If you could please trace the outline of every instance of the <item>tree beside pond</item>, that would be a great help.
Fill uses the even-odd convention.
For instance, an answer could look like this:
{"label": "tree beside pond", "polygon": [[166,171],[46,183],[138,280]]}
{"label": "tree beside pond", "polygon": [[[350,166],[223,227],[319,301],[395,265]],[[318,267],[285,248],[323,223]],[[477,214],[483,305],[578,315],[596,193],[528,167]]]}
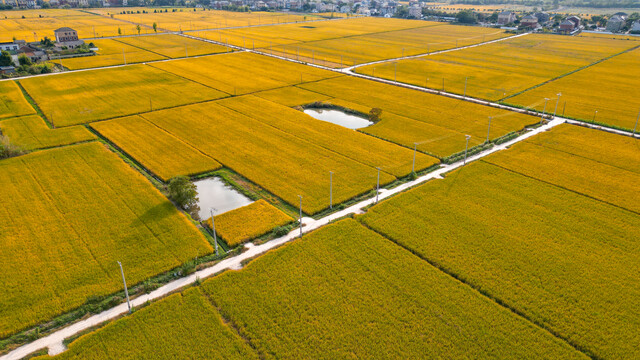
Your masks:
{"label": "tree beside pond", "polygon": [[196,185],[186,176],[176,176],[170,180],[168,186],[169,196],[171,200],[191,214],[194,218],[198,219],[198,212],[199,208],[198,203],[199,200]]}

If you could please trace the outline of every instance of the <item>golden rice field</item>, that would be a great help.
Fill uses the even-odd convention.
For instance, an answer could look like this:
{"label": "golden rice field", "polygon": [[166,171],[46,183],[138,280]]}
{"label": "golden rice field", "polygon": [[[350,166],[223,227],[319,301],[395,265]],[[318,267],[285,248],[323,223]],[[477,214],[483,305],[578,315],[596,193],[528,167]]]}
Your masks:
{"label": "golden rice field", "polygon": [[54,61],[61,64],[66,68],[73,70],[118,65],[129,64],[166,59],[168,57],[132,46],[113,39],[102,39],[90,41],[99,49],[95,56],[78,57]]}
{"label": "golden rice field", "polygon": [[[21,18],[23,11],[12,11],[0,12],[0,41],[10,41],[14,38],[29,41],[38,41],[45,37],[54,38],[54,30],[61,27],[71,27],[78,31],[79,38],[89,38],[111,36],[117,36],[119,27],[123,35],[132,35],[136,32],[135,25],[126,23],[119,20],[88,13],[80,10],[62,9],[40,9],[27,11],[24,19]],[[10,18],[4,19],[5,14],[15,14]],[[43,16],[41,19],[39,15]]]}
{"label": "golden rice field", "polygon": [[640,41],[640,36],[636,35],[628,34],[617,34],[597,33],[593,33],[581,32],[578,36],[582,37],[597,38],[605,38],[621,40],[625,40]]}
{"label": "golden rice field", "polygon": [[239,331],[264,357],[293,359],[308,358],[419,358],[427,354],[434,358],[466,359],[471,358],[585,358],[581,354],[547,333],[458,282],[407,251],[362,226],[351,218],[325,227],[305,237],[253,261],[242,271],[224,273],[203,284],[202,289],[225,317],[238,326]]}
{"label": "golden rice field", "polygon": [[[413,151],[350,129],[327,122],[315,119],[299,111],[253,96],[244,96],[221,100],[217,103],[253,119],[316,145],[373,168],[379,167],[384,171],[398,177],[406,176],[412,172],[413,158]],[[439,162],[436,158],[420,153],[416,155],[415,171],[423,170]],[[335,175],[341,177],[341,173]]]}
{"label": "golden rice field", "polygon": [[[261,199],[246,206],[215,216],[215,220],[216,232],[228,245],[232,247],[265,234],[277,227],[285,225],[293,221],[291,217],[262,199]],[[204,222],[211,228],[211,217]]]}
{"label": "golden rice field", "polygon": [[358,36],[270,47],[267,52],[316,64],[331,67],[343,67],[381,60],[419,54],[465,46],[496,39],[507,36],[503,30],[490,28],[449,25],[441,25],[387,32],[379,32]]}
{"label": "golden rice field", "polygon": [[259,359],[258,354],[225,323],[216,309],[207,299],[199,288],[190,288],[181,293],[174,294],[129,316],[109,324],[72,342],[68,350],[54,357],[44,356],[34,358],[34,360],[57,359],[82,359],[86,360],[123,359],[135,360],[151,356],[155,359],[174,359],[188,357],[195,359]]}
{"label": "golden rice field", "polygon": [[237,95],[302,83],[311,82],[342,75],[333,72],[251,53],[243,52],[242,53],[228,54],[156,63],[149,65],[151,66],[224,92],[231,95]]}
{"label": "golden rice field", "polygon": [[[555,185],[575,192],[628,210],[640,215],[640,194],[637,189],[640,183],[640,172],[625,170],[619,167],[610,165],[600,159],[596,160],[589,159],[583,154],[572,154],[552,148],[526,142],[513,147],[510,151],[502,152],[484,160],[490,163],[541,181]],[[635,140],[635,144],[630,144],[635,151],[634,161],[640,160],[640,140]]]}
{"label": "golden rice field", "polygon": [[[298,206],[298,194],[303,196],[303,211],[310,215],[329,207],[329,171],[335,171],[333,201],[337,204],[375,188],[377,179],[377,169],[354,159],[369,156],[369,152],[359,154],[355,152],[347,156],[281,130],[254,117],[245,115],[213,102],[199,104],[158,111],[141,115],[147,121],[241,175],[289,203]],[[130,132],[108,138],[127,152],[133,151],[124,145],[127,141],[134,144],[145,144],[143,139],[132,139]],[[148,151],[149,157],[161,164],[168,164],[173,157],[162,152],[154,154]],[[395,177],[383,170],[379,180],[384,184],[394,181]],[[371,146],[386,146],[392,149],[395,145],[376,141],[373,137],[370,141]],[[354,141],[342,132],[336,132],[338,141]],[[407,163],[411,162],[412,151],[403,148],[407,157]],[[148,157],[135,159],[146,166]],[[155,146],[151,144],[138,146]]]}
{"label": "golden rice field", "polygon": [[[562,93],[558,113],[589,122],[594,121],[623,128],[633,130],[640,110],[640,104],[637,100],[640,96],[640,90],[637,85],[638,65],[640,58],[640,48],[638,48],[595,65],[516,96],[505,100],[505,102],[533,108],[541,111],[544,106],[544,97],[556,99],[555,94]],[[627,44],[634,44],[635,42],[621,42]]]}
{"label": "golden rice field", "polygon": [[0,161],[0,198],[4,199],[0,213],[0,245],[2,249],[0,265],[0,336],[4,337],[18,331],[45,321],[82,305],[89,296],[110,294],[122,288],[117,261],[121,261],[131,285],[178,266],[189,259],[211,253],[212,247],[198,230],[157,190],[147,180],[98,142],[51,149]]}
{"label": "golden rice field", "polygon": [[299,87],[333,97],[340,100],[331,102],[352,109],[351,103],[370,109],[375,107],[383,109],[382,121],[359,131],[413,148],[416,142],[419,150],[442,157],[465,150],[465,134],[472,135],[468,145],[473,146],[486,142],[489,118],[492,117],[490,139],[494,139],[513,131],[519,130],[530,124],[537,123],[539,119],[529,116],[408,89],[352,77],[342,77],[299,85]]}
{"label": "golden rice field", "polygon": [[48,119],[58,127],[79,124],[149,111],[224,97],[224,93],[146,65],[134,65],[125,67],[69,73],[52,76],[22,79],[20,82],[32,97]]}
{"label": "golden rice field", "polygon": [[226,47],[182,36],[171,34],[161,34],[163,35],[127,37],[119,38],[118,41],[165,57],[176,58],[205,55],[226,52],[230,50]]}
{"label": "golden rice field", "polygon": [[154,8],[146,8],[147,14],[119,14],[123,11],[142,11],[143,8],[105,8],[103,9],[91,9],[92,12],[110,16],[113,14],[114,19],[140,24],[148,32],[153,32],[152,25],[156,23],[159,31],[191,31],[231,27],[278,24],[288,22],[298,22],[318,19],[315,15],[292,14],[272,12],[232,12],[198,9],[194,12],[192,8],[177,8],[174,13],[172,8],[167,8],[168,12],[153,13]]}
{"label": "golden rice field", "polygon": [[429,26],[435,26],[440,24],[434,22],[416,21],[390,18],[386,19],[373,17],[360,17],[331,21],[324,21],[294,24],[286,24],[274,26],[227,29],[199,33],[198,35],[205,38],[248,48],[262,48],[277,45],[325,40],[330,39],[338,39],[381,32],[390,32]]}
{"label": "golden rice field", "polygon": [[219,169],[221,164],[184,142],[138,116],[132,116],[94,123],[90,126],[106,138],[116,141],[117,145],[130,156],[139,161],[152,173],[165,181],[179,175],[191,175]]}
{"label": "golden rice field", "polygon": [[[594,358],[635,358],[639,356],[640,326],[637,320],[640,289],[637,280],[637,270],[640,266],[640,248],[637,241],[640,235],[640,220],[638,214],[573,191],[575,187],[564,188],[557,182],[541,181],[515,172],[521,170],[518,163],[501,161],[508,170],[481,160],[450,174],[443,180],[432,181],[373,207],[361,219],[365,224],[466,282],[568,341]],[[563,164],[546,162],[545,171],[574,172],[573,178],[583,185],[582,174],[591,173],[593,184],[626,173],[603,171],[603,167],[578,168],[584,158],[566,157]],[[520,144],[490,157],[486,160],[493,162],[523,151],[528,144]],[[532,163],[543,162],[548,153],[534,152],[526,159]],[[615,162],[615,154],[598,154],[599,161]],[[626,138],[622,137],[620,146],[626,146]]]}
{"label": "golden rice field", "polygon": [[41,117],[33,115],[10,119],[0,122],[0,132],[7,137],[8,137],[12,144],[16,145],[25,150],[31,150],[48,148],[88,141],[97,138],[90,131],[83,127],[77,126],[59,129],[50,129]]}
{"label": "golden rice field", "polygon": [[290,86],[254,93],[253,95],[285,106],[292,107],[330,100],[331,96],[307,90],[294,86]]}
{"label": "golden rice field", "polygon": [[[618,41],[602,38],[586,38],[537,34],[533,34],[505,40],[496,43],[440,54],[426,56],[418,58],[365,66],[355,69],[358,73],[440,90],[446,91],[461,94],[465,93],[469,96],[492,100],[497,100],[520,92],[593,63],[607,57],[621,52],[637,45],[633,42]],[[549,94],[534,101],[553,95]]]}
{"label": "golden rice field", "polygon": [[35,111],[24,96],[19,86],[13,81],[6,80],[8,81],[0,81],[0,120],[13,117],[32,114],[35,114]]}

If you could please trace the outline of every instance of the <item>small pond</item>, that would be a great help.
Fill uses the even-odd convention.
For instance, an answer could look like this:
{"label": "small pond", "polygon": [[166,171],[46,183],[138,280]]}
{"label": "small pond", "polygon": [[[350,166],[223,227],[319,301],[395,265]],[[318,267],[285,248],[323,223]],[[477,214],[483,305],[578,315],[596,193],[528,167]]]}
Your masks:
{"label": "small pond", "polygon": [[370,126],[374,123],[367,119],[351,114],[346,113],[342,111],[333,109],[308,108],[304,110],[304,113],[309,115],[319,120],[329,122],[351,129],[358,129]]}
{"label": "small pond", "polygon": [[201,220],[209,219],[210,215],[210,208],[216,209],[215,216],[244,206],[251,204],[253,201],[232,187],[228,185],[218,177],[212,177],[203,180],[193,181],[197,188],[199,201],[198,204],[200,208],[199,213]]}

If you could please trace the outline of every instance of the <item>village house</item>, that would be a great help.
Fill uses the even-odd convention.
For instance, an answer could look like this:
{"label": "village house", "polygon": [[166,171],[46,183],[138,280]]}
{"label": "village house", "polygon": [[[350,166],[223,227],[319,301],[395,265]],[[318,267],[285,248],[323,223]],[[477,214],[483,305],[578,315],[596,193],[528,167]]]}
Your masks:
{"label": "village house", "polygon": [[19,48],[27,44],[25,40],[16,40],[12,42],[6,42],[0,43],[0,51],[15,51],[19,50]]}
{"label": "village house", "polygon": [[516,20],[516,16],[513,12],[509,11],[502,11],[498,16],[498,18],[497,23],[501,25],[506,25],[511,23],[515,21]]}
{"label": "village house", "polygon": [[55,29],[54,33],[56,41],[56,47],[60,48],[64,47],[72,49],[76,48],[84,44],[84,41],[80,40],[78,37],[77,31],[67,27],[61,27],[63,28]]}
{"label": "village house", "polygon": [[640,34],[640,20],[638,20],[634,22],[630,30],[631,30],[631,33],[636,34]]}
{"label": "village house", "polygon": [[523,17],[520,23],[521,27],[526,28],[534,29],[538,27],[539,27],[538,19],[536,16],[532,15],[528,15],[524,17]]}
{"label": "village house", "polygon": [[607,21],[606,30],[610,32],[619,32],[624,25],[625,23],[626,17],[623,15],[619,15],[617,14],[613,16]]}

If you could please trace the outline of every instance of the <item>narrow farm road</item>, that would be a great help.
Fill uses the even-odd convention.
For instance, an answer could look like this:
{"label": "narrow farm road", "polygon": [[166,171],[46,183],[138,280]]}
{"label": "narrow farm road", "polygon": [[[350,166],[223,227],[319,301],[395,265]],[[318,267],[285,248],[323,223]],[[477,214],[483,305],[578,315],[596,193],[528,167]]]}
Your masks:
{"label": "narrow farm road", "polygon": [[[137,297],[131,301],[133,307],[138,307],[149,301],[161,298],[175,291],[182,289],[195,283],[197,279],[204,279],[226,270],[236,270],[241,268],[243,261],[255,257],[300,237],[300,230],[297,228],[284,236],[259,245],[245,244],[246,251],[239,255],[225,259],[210,267],[196,272],[189,276],[172,281],[150,293]],[[36,351],[47,348],[50,355],[58,354],[66,349],[62,342],[66,339],[92,327],[121,316],[128,311],[127,303],[123,303],[115,307],[68,326],[40,339],[17,348],[0,358],[0,360],[18,360]],[[375,203],[375,197],[360,202],[340,211],[317,220],[309,218],[303,218],[303,225],[302,232],[307,233],[326,225],[335,220],[348,215],[363,212],[364,208]],[[447,165],[443,165],[439,169],[397,187],[380,192],[379,197],[380,201],[430,180],[439,179],[446,173],[464,166],[463,161]],[[510,141],[469,157],[466,162],[478,160],[495,152],[503,150],[514,144],[537,134],[548,130],[565,122],[564,118],[556,118],[546,124]]]}

